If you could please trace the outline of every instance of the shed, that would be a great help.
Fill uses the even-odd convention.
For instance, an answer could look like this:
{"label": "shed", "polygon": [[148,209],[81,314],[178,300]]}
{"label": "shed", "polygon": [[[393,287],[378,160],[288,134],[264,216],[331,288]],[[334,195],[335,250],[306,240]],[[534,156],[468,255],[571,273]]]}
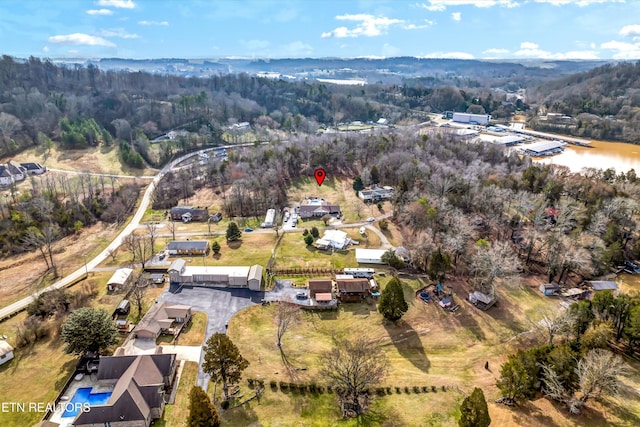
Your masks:
{"label": "shed", "polygon": [[112,276],[107,283],[107,287],[109,291],[112,291],[122,289],[129,285],[133,277],[133,270],[130,268],[118,268]]}
{"label": "shed", "polygon": [[155,284],[161,284],[165,282],[165,279],[164,274],[156,273],[150,275],[150,280]]}
{"label": "shed", "polygon": [[541,284],[539,287],[540,291],[546,296],[550,296],[556,294],[559,290],[559,284],[549,283],[547,284]]}
{"label": "shed", "polygon": [[259,291],[261,287],[262,280],[263,274],[263,267],[259,265],[254,265],[250,267],[248,277],[248,285],[249,289],[255,291]]}
{"label": "shed", "polygon": [[120,315],[128,315],[130,310],[130,303],[127,299],[123,299],[120,303],[115,310],[115,314]]}
{"label": "shed", "polygon": [[3,340],[0,340],[0,365],[1,365],[10,361],[14,356],[13,351],[13,347]]}
{"label": "shed", "polygon": [[615,282],[611,281],[587,281],[587,282],[592,288],[595,291],[611,290],[614,291],[618,290],[618,286]]}
{"label": "shed", "polygon": [[318,294],[327,293],[331,294],[333,285],[332,284],[332,280],[329,278],[321,278],[319,279],[311,279],[308,281],[309,293],[310,297],[313,298]]}
{"label": "shed", "polygon": [[475,291],[469,294],[469,301],[482,310],[487,310],[497,302],[495,296],[489,295],[483,293],[478,291]]}

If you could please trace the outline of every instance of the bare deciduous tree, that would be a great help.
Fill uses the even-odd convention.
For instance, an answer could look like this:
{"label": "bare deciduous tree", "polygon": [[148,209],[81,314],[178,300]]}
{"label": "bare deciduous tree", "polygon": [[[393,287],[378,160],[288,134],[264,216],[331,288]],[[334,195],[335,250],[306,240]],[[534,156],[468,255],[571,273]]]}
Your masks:
{"label": "bare deciduous tree", "polygon": [[322,366],[321,373],[336,389],[340,394],[343,402],[349,403],[356,415],[361,413],[363,409],[360,400],[366,389],[380,382],[387,374],[387,363],[381,348],[378,343],[372,342],[364,338],[358,338],[354,341],[342,340],[336,341],[332,350],[325,352],[321,355]]}
{"label": "bare deciduous tree", "polygon": [[604,395],[613,395],[617,393],[621,383],[618,376],[624,375],[627,370],[622,358],[607,350],[595,349],[588,352],[578,363],[576,370],[579,380],[579,391],[575,394],[569,393],[561,382],[559,376],[549,365],[543,364],[543,380],[544,384],[543,391],[546,395],[556,400],[566,403],[571,414],[578,414],[589,399],[598,398]]}
{"label": "bare deciduous tree", "polygon": [[168,222],[167,220],[167,227],[172,234],[172,239],[175,240],[176,223],[172,220],[170,218]]}
{"label": "bare deciduous tree", "polygon": [[507,277],[516,273],[520,267],[520,263],[507,242],[495,242],[489,245],[477,245],[476,252],[472,258],[471,268],[475,279],[475,286],[477,290],[488,295],[494,295],[494,279]]}
{"label": "bare deciduous tree", "polygon": [[282,338],[292,323],[293,323],[299,319],[300,312],[300,308],[298,305],[286,302],[279,302],[276,311],[275,315],[275,319],[277,326],[277,345],[280,349],[282,346],[281,342]]}
{"label": "bare deciduous tree", "polygon": [[151,222],[147,222],[146,226],[150,240],[150,245],[152,254],[155,250],[155,244],[158,234],[159,228],[157,222],[153,221],[149,221]]}
{"label": "bare deciduous tree", "polygon": [[555,336],[570,333],[573,329],[575,322],[575,317],[569,310],[565,310],[552,316],[544,316],[540,322],[540,326],[548,337],[548,344],[551,345]]}
{"label": "bare deciduous tree", "polygon": [[147,286],[147,283],[145,279],[144,280],[140,274],[133,282],[131,291],[130,296],[133,300],[136,306],[137,310],[137,317],[139,320],[142,316],[142,313]]}

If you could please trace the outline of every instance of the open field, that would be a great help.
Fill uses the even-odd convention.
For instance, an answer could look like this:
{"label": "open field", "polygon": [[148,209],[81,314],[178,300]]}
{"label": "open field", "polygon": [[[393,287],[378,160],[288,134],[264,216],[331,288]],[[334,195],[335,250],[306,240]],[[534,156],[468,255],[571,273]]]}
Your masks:
{"label": "open field", "polygon": [[183,362],[184,364],[177,390],[176,399],[173,405],[166,405],[164,414],[162,418],[153,424],[154,427],[184,427],[188,424],[186,423],[189,413],[189,394],[191,389],[196,383],[198,368],[197,362]]}
{"label": "open field", "polygon": [[[521,280],[503,283],[498,292],[500,304],[487,312],[480,311],[464,300],[469,285],[460,280],[447,282],[453,287],[460,310],[450,314],[434,304],[425,304],[414,298],[415,291],[426,284],[422,279],[403,280],[406,299],[410,305],[409,311],[397,325],[385,321],[376,310],[375,303],[343,304],[337,312],[303,313],[301,322],[293,326],[284,336],[283,347],[288,362],[295,370],[287,370],[276,344],[275,306],[255,306],[240,312],[230,323],[228,333],[250,363],[243,377],[264,379],[267,391],[260,404],[252,402],[249,409],[229,411],[224,415],[231,425],[242,425],[249,420],[269,424],[278,419],[278,425],[323,425],[340,422],[334,396],[326,395],[301,394],[270,390],[269,381],[323,384],[319,374],[319,354],[331,347],[331,337],[348,338],[363,336],[379,342],[389,362],[390,372],[381,385],[392,387],[393,394],[374,400],[372,417],[377,420],[356,425],[456,425],[455,418],[459,401],[476,386],[482,387],[489,403],[500,396],[495,384],[499,374],[499,367],[509,353],[542,338],[533,325],[545,314],[558,309],[559,300],[542,296],[535,288],[539,282],[535,277]],[[511,409],[490,403],[490,409],[495,425],[531,426],[546,425],[635,425],[640,419],[637,390],[640,386],[640,370],[635,362],[625,380],[625,391],[620,397],[605,400],[604,406],[590,404],[591,409],[578,417],[569,417],[565,409],[542,399],[528,403],[522,408]],[[412,391],[413,386],[435,386],[439,388],[444,385],[453,387],[445,392],[431,393],[421,397]],[[395,387],[401,387],[401,394],[395,394]],[[383,287],[389,279],[381,277]],[[489,371],[484,369],[485,362],[489,362]],[[410,394],[404,392],[404,386],[409,387]],[[277,409],[266,403],[273,402]]]}
{"label": "open field", "polygon": [[20,162],[38,162],[50,168],[97,173],[138,176],[143,175],[154,175],[158,172],[150,168],[141,169],[135,169],[123,164],[120,159],[117,144],[115,144],[110,147],[103,146],[72,150],[61,150],[54,144],[47,158],[42,147],[31,148],[20,153],[12,157],[13,160]]}
{"label": "open field", "polygon": [[287,268],[336,268],[353,267],[357,265],[355,261],[355,250],[351,249],[343,251],[336,251],[332,252],[317,249],[312,246],[307,246],[304,241],[301,233],[286,233],[275,253],[276,268],[282,269]]}

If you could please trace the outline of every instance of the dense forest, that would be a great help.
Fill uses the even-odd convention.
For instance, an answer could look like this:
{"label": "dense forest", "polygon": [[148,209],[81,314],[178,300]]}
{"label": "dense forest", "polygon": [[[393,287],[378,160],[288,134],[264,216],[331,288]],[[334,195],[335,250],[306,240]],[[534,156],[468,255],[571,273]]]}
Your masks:
{"label": "dense forest", "polygon": [[[553,131],[600,139],[640,143],[640,62],[633,63],[625,62],[614,65],[605,65],[584,73],[572,75],[553,81],[547,82],[529,90],[529,102],[537,104],[529,121],[530,125],[536,130]],[[536,113],[546,114],[551,112],[572,116],[574,120],[562,121],[542,120]]]}

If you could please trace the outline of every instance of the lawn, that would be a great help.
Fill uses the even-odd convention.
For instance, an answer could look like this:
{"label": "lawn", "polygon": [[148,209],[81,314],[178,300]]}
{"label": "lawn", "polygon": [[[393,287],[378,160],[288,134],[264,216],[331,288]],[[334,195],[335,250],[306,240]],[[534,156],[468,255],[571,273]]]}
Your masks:
{"label": "lawn", "polygon": [[[307,246],[304,241],[301,233],[285,233],[283,238],[275,253],[276,267],[280,269],[293,268],[334,268],[338,269],[346,267],[353,267],[357,266],[355,259],[355,251],[353,248],[346,250],[330,252],[331,251],[319,250],[312,246]],[[357,230],[353,233],[357,234]]]}
{"label": "lawn", "polygon": [[189,412],[189,394],[192,387],[196,384],[198,369],[198,364],[195,362],[183,362],[184,364],[179,382],[175,401],[173,405],[166,405],[163,417],[152,425],[155,427],[186,427],[186,423]]}
{"label": "lawn", "polygon": [[[606,425],[605,421],[619,425],[638,425],[640,409],[635,390],[640,384],[640,372],[636,363],[631,366],[631,373],[624,379],[627,392],[618,398],[605,400],[604,408],[594,403],[588,414],[571,419],[562,407],[547,404],[546,399],[528,403],[526,408],[506,409],[492,402],[501,395],[495,385],[501,365],[509,354],[529,340],[538,340],[542,338],[537,332],[527,332],[547,312],[557,309],[558,301],[535,293],[531,281],[502,283],[498,292],[500,304],[487,312],[480,311],[464,300],[467,284],[460,280],[447,282],[453,286],[456,302],[462,306],[456,313],[448,313],[435,304],[425,304],[414,298],[415,291],[428,283],[421,279],[403,279],[405,296],[410,307],[403,319],[395,326],[381,317],[372,301],[360,304],[343,304],[337,312],[303,312],[301,320],[285,334],[282,348],[286,356],[286,365],[276,345],[275,306],[254,306],[239,312],[230,322],[228,333],[250,363],[244,374],[242,393],[248,394],[246,378],[264,379],[267,390],[260,403],[252,402],[246,408],[226,412],[224,416],[230,425],[246,425],[252,422],[268,425],[443,425],[456,425],[455,419],[459,402],[475,385],[484,389],[496,425],[540,425],[541,413],[550,413],[547,425]],[[323,385],[319,374],[320,354],[331,347],[332,337],[351,338],[361,336],[377,341],[388,359],[389,373],[380,386],[393,388],[391,394],[375,398],[369,420],[341,421],[335,398],[328,394],[294,393],[270,388],[270,380]],[[429,387],[426,394],[421,388],[415,393],[413,386]],[[389,279],[385,277],[378,280],[383,287]],[[488,361],[489,371],[483,368]]]}
{"label": "lawn", "polygon": [[[183,330],[180,334],[178,340],[178,345],[191,346],[199,346],[203,344],[205,336],[207,324],[207,317],[206,313],[200,312],[195,312],[190,322]],[[172,345],[174,340],[172,335],[162,334],[158,340],[158,345]]]}

